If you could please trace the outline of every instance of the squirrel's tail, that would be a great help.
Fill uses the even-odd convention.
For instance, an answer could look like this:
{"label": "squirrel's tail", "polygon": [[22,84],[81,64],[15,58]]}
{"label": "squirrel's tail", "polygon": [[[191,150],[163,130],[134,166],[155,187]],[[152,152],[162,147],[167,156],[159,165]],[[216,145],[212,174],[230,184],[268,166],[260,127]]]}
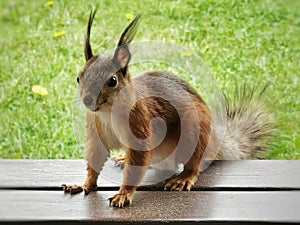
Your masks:
{"label": "squirrel's tail", "polygon": [[218,130],[217,135],[220,145],[217,157],[217,159],[227,160],[250,159],[264,158],[269,148],[271,136],[273,137],[275,129],[274,120],[266,105],[266,98],[265,93],[268,85],[267,85],[259,91],[254,87],[249,88],[246,84],[241,87],[237,87],[234,93],[230,96],[224,94],[223,109],[225,116],[225,123]]}

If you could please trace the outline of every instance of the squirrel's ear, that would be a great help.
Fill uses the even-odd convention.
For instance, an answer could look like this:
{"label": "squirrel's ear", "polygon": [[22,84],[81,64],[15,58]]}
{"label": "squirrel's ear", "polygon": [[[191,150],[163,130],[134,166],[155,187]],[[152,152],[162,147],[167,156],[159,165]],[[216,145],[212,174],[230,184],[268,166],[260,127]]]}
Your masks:
{"label": "squirrel's ear", "polygon": [[90,37],[91,29],[94,18],[97,11],[97,9],[93,10],[95,11],[91,10],[88,23],[87,32],[87,36],[86,36],[84,49],[85,57],[86,61],[87,61],[93,57],[94,56],[92,50],[90,43]]}
{"label": "squirrel's ear", "polygon": [[124,76],[126,75],[127,67],[129,63],[131,58],[131,54],[129,50],[128,44],[130,44],[134,37],[136,33],[137,26],[141,16],[139,13],[126,28],[123,32],[119,40],[117,49],[116,49],[113,57],[113,61],[119,68],[122,72]]}
{"label": "squirrel's ear", "polygon": [[121,69],[123,69],[127,67],[129,63],[131,58],[131,54],[127,46],[128,45],[123,45],[125,46],[118,47],[115,51],[113,58],[113,62]]}

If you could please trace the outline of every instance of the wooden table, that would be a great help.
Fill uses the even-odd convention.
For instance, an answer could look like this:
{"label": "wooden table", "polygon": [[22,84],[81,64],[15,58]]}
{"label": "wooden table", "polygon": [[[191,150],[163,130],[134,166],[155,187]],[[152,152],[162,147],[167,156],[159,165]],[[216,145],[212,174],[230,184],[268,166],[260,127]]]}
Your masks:
{"label": "wooden table", "polygon": [[[62,184],[83,184],[86,174],[86,162],[82,160],[0,160],[0,224],[101,224],[105,222],[109,224],[156,224],[170,222],[174,224],[259,224],[274,223],[279,224],[300,223],[300,161],[217,161],[212,163],[210,167],[201,174],[193,190],[189,192],[165,192],[161,183],[139,188],[131,206],[123,209],[109,207],[107,199],[117,192],[119,183],[122,178],[122,172],[119,167],[115,167],[111,161],[107,161],[99,181],[99,190],[86,196],[82,193],[75,195],[64,194],[60,186]],[[150,183],[153,176],[157,176],[156,171],[151,169],[144,181]]]}

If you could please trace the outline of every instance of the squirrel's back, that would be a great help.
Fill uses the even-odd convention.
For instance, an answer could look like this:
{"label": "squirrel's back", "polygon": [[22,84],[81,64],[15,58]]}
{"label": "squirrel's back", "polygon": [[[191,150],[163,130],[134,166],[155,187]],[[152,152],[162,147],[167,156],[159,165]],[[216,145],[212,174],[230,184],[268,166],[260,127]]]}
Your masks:
{"label": "squirrel's back", "polygon": [[[137,87],[142,87],[142,92],[146,89],[151,92],[155,94],[169,95],[176,96],[180,98],[180,96],[178,96],[179,91],[184,91],[188,93],[190,95],[197,98],[200,102],[205,104],[203,100],[196,90],[192,87],[185,81],[181,79],[176,76],[169,73],[165,71],[150,71],[134,78],[133,80],[136,84]],[[182,90],[178,90],[175,88],[178,88]]]}
{"label": "squirrel's back", "polygon": [[[217,141],[216,146],[219,146],[217,157],[219,159],[228,160],[264,158],[269,147],[270,139],[273,136],[275,128],[273,119],[266,105],[265,94],[267,86],[260,91],[256,88],[245,85],[236,88],[235,92],[230,97],[224,94],[223,98],[224,102],[221,104],[216,104],[223,109],[213,109],[214,111],[225,112],[225,123],[218,124],[219,118],[213,118],[214,124],[212,125],[218,129],[211,129],[215,136],[214,141]],[[142,93],[146,90],[161,96],[165,99],[172,99],[179,103],[184,109],[187,101],[183,98],[178,89],[179,88],[186,92],[202,105],[207,107],[203,100],[196,90],[185,81],[165,71],[152,71],[133,78]],[[198,116],[209,116],[207,114]]]}

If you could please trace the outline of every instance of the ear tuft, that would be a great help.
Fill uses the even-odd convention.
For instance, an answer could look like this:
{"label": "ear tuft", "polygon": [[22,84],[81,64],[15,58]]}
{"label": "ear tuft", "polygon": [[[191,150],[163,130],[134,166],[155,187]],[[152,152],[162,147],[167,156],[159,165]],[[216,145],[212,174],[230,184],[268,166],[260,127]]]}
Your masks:
{"label": "ear tuft", "polygon": [[96,13],[97,11],[97,9],[93,10],[95,11],[91,10],[88,23],[87,31],[87,35],[85,41],[85,45],[84,49],[85,57],[86,61],[87,61],[93,57],[93,54],[90,42],[90,37],[92,24]]}
{"label": "ear tuft", "polygon": [[123,32],[119,40],[118,45],[119,46],[130,44],[133,39],[136,33],[137,29],[139,23],[141,18],[141,14],[138,14],[131,22],[126,28]]}

